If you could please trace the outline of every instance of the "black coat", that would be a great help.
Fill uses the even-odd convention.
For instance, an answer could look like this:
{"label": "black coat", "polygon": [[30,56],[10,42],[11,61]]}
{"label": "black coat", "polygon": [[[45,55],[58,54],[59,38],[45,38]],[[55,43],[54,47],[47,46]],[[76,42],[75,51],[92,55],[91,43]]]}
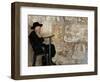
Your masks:
{"label": "black coat", "polygon": [[[32,46],[33,50],[34,50],[36,55],[43,53],[47,53],[48,55],[49,51],[49,45],[47,45],[43,43],[44,39],[42,36],[41,38],[39,37],[38,36],[35,31],[32,31],[29,36],[29,40]],[[52,43],[51,46],[51,55],[53,58],[56,52],[55,47]]]}
{"label": "black coat", "polygon": [[37,36],[36,32],[34,31],[32,31],[29,36],[29,40],[32,46],[32,47],[36,54],[44,53],[43,52],[43,50],[41,46],[43,45],[44,38],[41,37],[41,38]]}

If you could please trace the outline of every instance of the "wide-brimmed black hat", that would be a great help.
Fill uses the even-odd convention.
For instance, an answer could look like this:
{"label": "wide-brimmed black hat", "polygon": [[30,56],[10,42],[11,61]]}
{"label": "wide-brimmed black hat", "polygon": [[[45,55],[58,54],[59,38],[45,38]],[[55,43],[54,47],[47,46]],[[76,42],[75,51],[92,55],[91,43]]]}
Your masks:
{"label": "wide-brimmed black hat", "polygon": [[39,23],[39,22],[34,22],[32,27],[30,28],[33,29],[34,29],[38,26],[42,27],[44,25]]}

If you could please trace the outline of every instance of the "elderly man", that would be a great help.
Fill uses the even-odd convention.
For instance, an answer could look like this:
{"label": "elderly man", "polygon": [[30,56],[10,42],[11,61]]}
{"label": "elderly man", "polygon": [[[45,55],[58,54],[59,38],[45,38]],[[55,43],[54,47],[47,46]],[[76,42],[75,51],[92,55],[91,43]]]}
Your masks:
{"label": "elderly man", "polygon": [[[42,37],[40,33],[41,33],[41,27],[44,25],[39,23],[40,22],[34,22],[32,28],[31,26],[32,31],[29,36],[29,40],[32,46],[34,52],[33,61],[33,66],[35,66],[36,59],[37,55],[42,54],[49,54],[49,45],[47,44],[42,43],[44,42],[44,37]],[[55,47],[52,43],[51,45],[51,58],[54,57],[56,52]],[[46,65],[46,58],[47,57],[43,56],[42,61],[43,65]],[[51,65],[56,65],[52,62],[52,58],[50,62],[53,64]]]}

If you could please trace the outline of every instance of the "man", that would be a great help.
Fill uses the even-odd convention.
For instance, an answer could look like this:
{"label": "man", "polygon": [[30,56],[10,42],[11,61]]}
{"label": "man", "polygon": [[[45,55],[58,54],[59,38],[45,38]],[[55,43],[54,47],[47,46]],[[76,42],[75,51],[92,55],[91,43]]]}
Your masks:
{"label": "man", "polygon": [[[35,66],[36,59],[37,55],[42,54],[49,54],[49,45],[43,43],[44,41],[44,39],[41,35],[41,27],[44,25],[39,23],[39,22],[34,22],[32,28],[31,26],[32,31],[29,36],[29,40],[32,46],[34,52],[33,61],[33,66]],[[56,50],[55,51],[55,47],[52,43],[51,46],[51,58],[55,56]],[[46,65],[46,57],[43,56],[42,61],[43,65]],[[51,63],[54,64],[52,61],[52,59],[51,59]]]}

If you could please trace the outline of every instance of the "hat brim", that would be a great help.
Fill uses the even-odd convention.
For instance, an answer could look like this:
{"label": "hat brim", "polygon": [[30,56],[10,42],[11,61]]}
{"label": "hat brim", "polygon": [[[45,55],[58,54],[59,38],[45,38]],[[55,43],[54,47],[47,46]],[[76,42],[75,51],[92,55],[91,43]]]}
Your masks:
{"label": "hat brim", "polygon": [[30,27],[32,28],[30,29],[34,29],[38,26],[42,27],[43,25],[44,24],[39,24],[35,26]]}

